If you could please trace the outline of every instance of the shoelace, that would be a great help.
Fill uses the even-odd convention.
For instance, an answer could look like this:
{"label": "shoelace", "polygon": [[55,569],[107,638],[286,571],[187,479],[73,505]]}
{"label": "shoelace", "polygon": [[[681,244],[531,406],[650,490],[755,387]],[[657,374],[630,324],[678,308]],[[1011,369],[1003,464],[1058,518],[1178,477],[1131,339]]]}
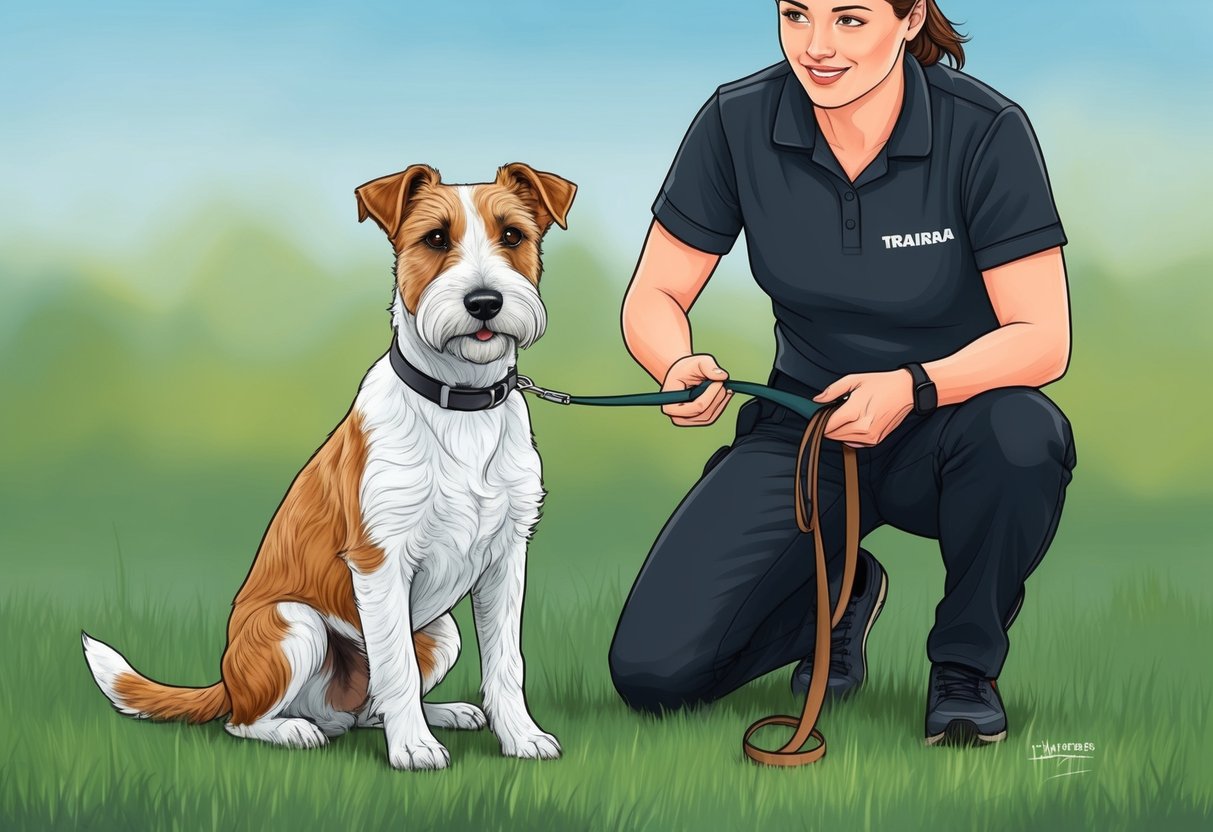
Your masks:
{"label": "shoelace", "polygon": [[830,669],[831,673],[844,674],[850,670],[847,660],[849,654],[849,645],[853,639],[849,636],[838,635],[842,632],[848,632],[854,617],[854,605],[848,605],[841,618],[838,626],[831,639],[831,651]]}
{"label": "shoelace", "polygon": [[936,687],[943,699],[961,699],[981,703],[986,701],[982,694],[982,685],[988,686],[988,681],[976,675],[955,669],[944,667],[938,671],[936,679]]}
{"label": "shoelace", "polygon": [[[853,598],[844,611],[839,623],[831,635],[830,664],[830,674],[845,675],[850,669],[847,659],[850,653],[849,646],[853,639],[849,636],[845,636],[840,634],[848,631],[854,618],[855,603]],[[809,668],[813,667],[811,654],[807,659]]]}

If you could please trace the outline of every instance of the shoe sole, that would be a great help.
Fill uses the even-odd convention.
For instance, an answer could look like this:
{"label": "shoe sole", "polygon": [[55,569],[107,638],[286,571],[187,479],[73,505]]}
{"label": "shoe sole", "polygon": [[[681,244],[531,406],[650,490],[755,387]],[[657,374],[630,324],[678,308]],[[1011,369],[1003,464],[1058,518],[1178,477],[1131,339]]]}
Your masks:
{"label": "shoe sole", "polygon": [[881,583],[879,592],[873,612],[867,623],[861,644],[861,655],[863,663],[863,681],[856,688],[860,687],[866,682],[868,675],[868,667],[866,649],[868,637],[883,608],[887,596],[888,584],[887,572],[881,566]]}
{"label": "shoe sole", "polygon": [[926,745],[931,746],[935,745],[968,747],[992,744],[1003,741],[1007,735],[1006,730],[993,734],[981,734],[975,724],[968,720],[952,720],[945,728],[943,732],[926,737]]}

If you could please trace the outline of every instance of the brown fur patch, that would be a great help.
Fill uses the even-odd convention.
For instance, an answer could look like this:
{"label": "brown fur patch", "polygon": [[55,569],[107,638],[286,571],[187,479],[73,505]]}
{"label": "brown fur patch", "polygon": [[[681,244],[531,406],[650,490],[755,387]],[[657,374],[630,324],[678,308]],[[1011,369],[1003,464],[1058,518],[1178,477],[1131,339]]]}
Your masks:
{"label": "brown fur patch", "polygon": [[238,724],[256,719],[284,693],[290,671],[279,645],[287,629],[276,609],[276,603],[287,601],[305,603],[324,615],[338,618],[361,630],[361,622],[354,596],[350,567],[372,572],[383,563],[384,553],[368,540],[362,521],[359,492],[367,451],[360,415],[352,409],[326,442],[297,475],[268,528],[254,562],[234,602],[228,626],[228,647],[223,660],[223,678],[233,702],[233,720]]}
{"label": "brown fur patch", "polygon": [[230,694],[232,710],[231,724],[242,725],[254,722],[266,713],[285,693],[291,677],[291,667],[281,648],[281,643],[288,633],[289,626],[279,613],[275,605],[261,608],[247,615],[240,630],[230,639],[222,661],[222,673]]}
{"label": "brown fur patch", "polygon": [[[458,256],[457,249],[466,232],[467,220],[455,186],[438,185],[423,187],[409,203],[405,218],[396,237],[397,257],[397,282],[403,303],[409,312],[415,314],[422,293],[435,278],[450,266]],[[433,230],[441,230],[447,235],[448,247],[445,251],[430,248],[423,239]]]}
{"label": "brown fur patch", "polygon": [[122,673],[114,681],[114,692],[127,707],[137,710],[154,720],[182,720],[195,724],[205,723],[228,712],[230,705],[225,687],[222,682],[203,688],[173,687],[160,684],[133,673]]}
{"label": "brown fur patch", "polygon": [[[537,286],[541,276],[541,250],[540,243],[543,232],[536,219],[536,206],[532,197],[523,189],[491,184],[476,186],[473,191],[472,200],[485,226],[489,240],[493,241],[512,268]],[[515,247],[506,246],[502,241],[504,230],[512,226],[523,232],[524,240]]]}
{"label": "brown fur patch", "polygon": [[428,679],[432,676],[437,667],[437,659],[436,654],[438,647],[438,642],[423,630],[413,633],[413,643],[421,678]]}
{"label": "brown fur patch", "polygon": [[440,182],[440,175],[438,171],[424,164],[415,164],[403,171],[387,175],[365,183],[355,189],[359,223],[371,216],[382,229],[398,251],[396,239],[409,201],[426,185],[434,186]]}
{"label": "brown fur patch", "polygon": [[552,173],[536,170],[528,165],[516,162],[504,165],[497,170],[496,184],[506,186],[522,195],[533,208],[542,233],[554,222],[563,228],[567,228],[567,215],[577,191],[575,184]]}
{"label": "brown fur patch", "polygon": [[382,562],[383,553],[367,539],[362,519],[359,492],[367,451],[360,415],[352,409],[326,442],[297,475],[270,524],[249,573],[236,597],[229,625],[229,639],[242,628],[249,613],[285,600],[308,604],[322,614],[334,616],[358,627],[361,622],[354,602],[352,581],[346,561],[362,571],[373,571]]}

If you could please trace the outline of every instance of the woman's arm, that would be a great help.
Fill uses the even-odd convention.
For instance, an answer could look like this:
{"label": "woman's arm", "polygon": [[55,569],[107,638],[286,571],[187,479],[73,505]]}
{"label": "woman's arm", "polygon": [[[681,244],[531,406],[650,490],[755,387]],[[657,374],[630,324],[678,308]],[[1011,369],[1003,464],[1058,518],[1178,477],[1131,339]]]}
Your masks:
{"label": "woman's arm", "polygon": [[[1063,376],[1068,366],[1071,346],[1069,302],[1064,258],[1059,246],[982,272],[1000,326],[949,356],[922,365],[935,384],[939,405],[957,404],[990,389],[1011,386],[1041,387]],[[913,407],[912,383],[908,371],[900,370],[843,376],[814,399],[824,403],[850,393],[847,401],[830,417],[825,436],[856,447],[874,446],[900,424]]]}
{"label": "woman's arm", "polygon": [[[693,355],[690,323],[687,314],[715,269],[721,257],[689,246],[675,237],[658,222],[654,220],[622,305],[621,324],[624,341],[632,357],[666,390],[688,389],[708,378],[718,382],[728,377],[727,373],[718,367],[712,355]],[[677,425],[710,425],[723,411],[733,393],[717,382],[691,402],[662,407]]]}
{"label": "woman's arm", "polygon": [[959,403],[987,390],[1007,386],[1041,387],[1062,377],[1068,366],[1071,349],[1070,314],[1066,272],[1062,251],[1059,246],[983,272],[983,278],[1000,327],[974,341],[952,355],[922,365],[935,384],[940,405]]}

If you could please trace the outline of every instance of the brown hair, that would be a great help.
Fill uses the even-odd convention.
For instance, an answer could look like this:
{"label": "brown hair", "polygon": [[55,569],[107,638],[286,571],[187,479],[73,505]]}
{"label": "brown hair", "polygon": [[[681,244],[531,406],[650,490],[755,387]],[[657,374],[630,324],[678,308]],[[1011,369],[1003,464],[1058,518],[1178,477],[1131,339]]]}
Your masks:
{"label": "brown hair", "polygon": [[[924,66],[934,65],[946,54],[957,69],[963,68],[964,62],[964,50],[962,44],[970,39],[956,31],[953,23],[943,14],[935,0],[923,0],[926,8],[926,21],[918,35],[909,44],[909,52]],[[900,19],[904,19],[916,4],[917,0],[887,0],[893,8],[895,15]]]}

